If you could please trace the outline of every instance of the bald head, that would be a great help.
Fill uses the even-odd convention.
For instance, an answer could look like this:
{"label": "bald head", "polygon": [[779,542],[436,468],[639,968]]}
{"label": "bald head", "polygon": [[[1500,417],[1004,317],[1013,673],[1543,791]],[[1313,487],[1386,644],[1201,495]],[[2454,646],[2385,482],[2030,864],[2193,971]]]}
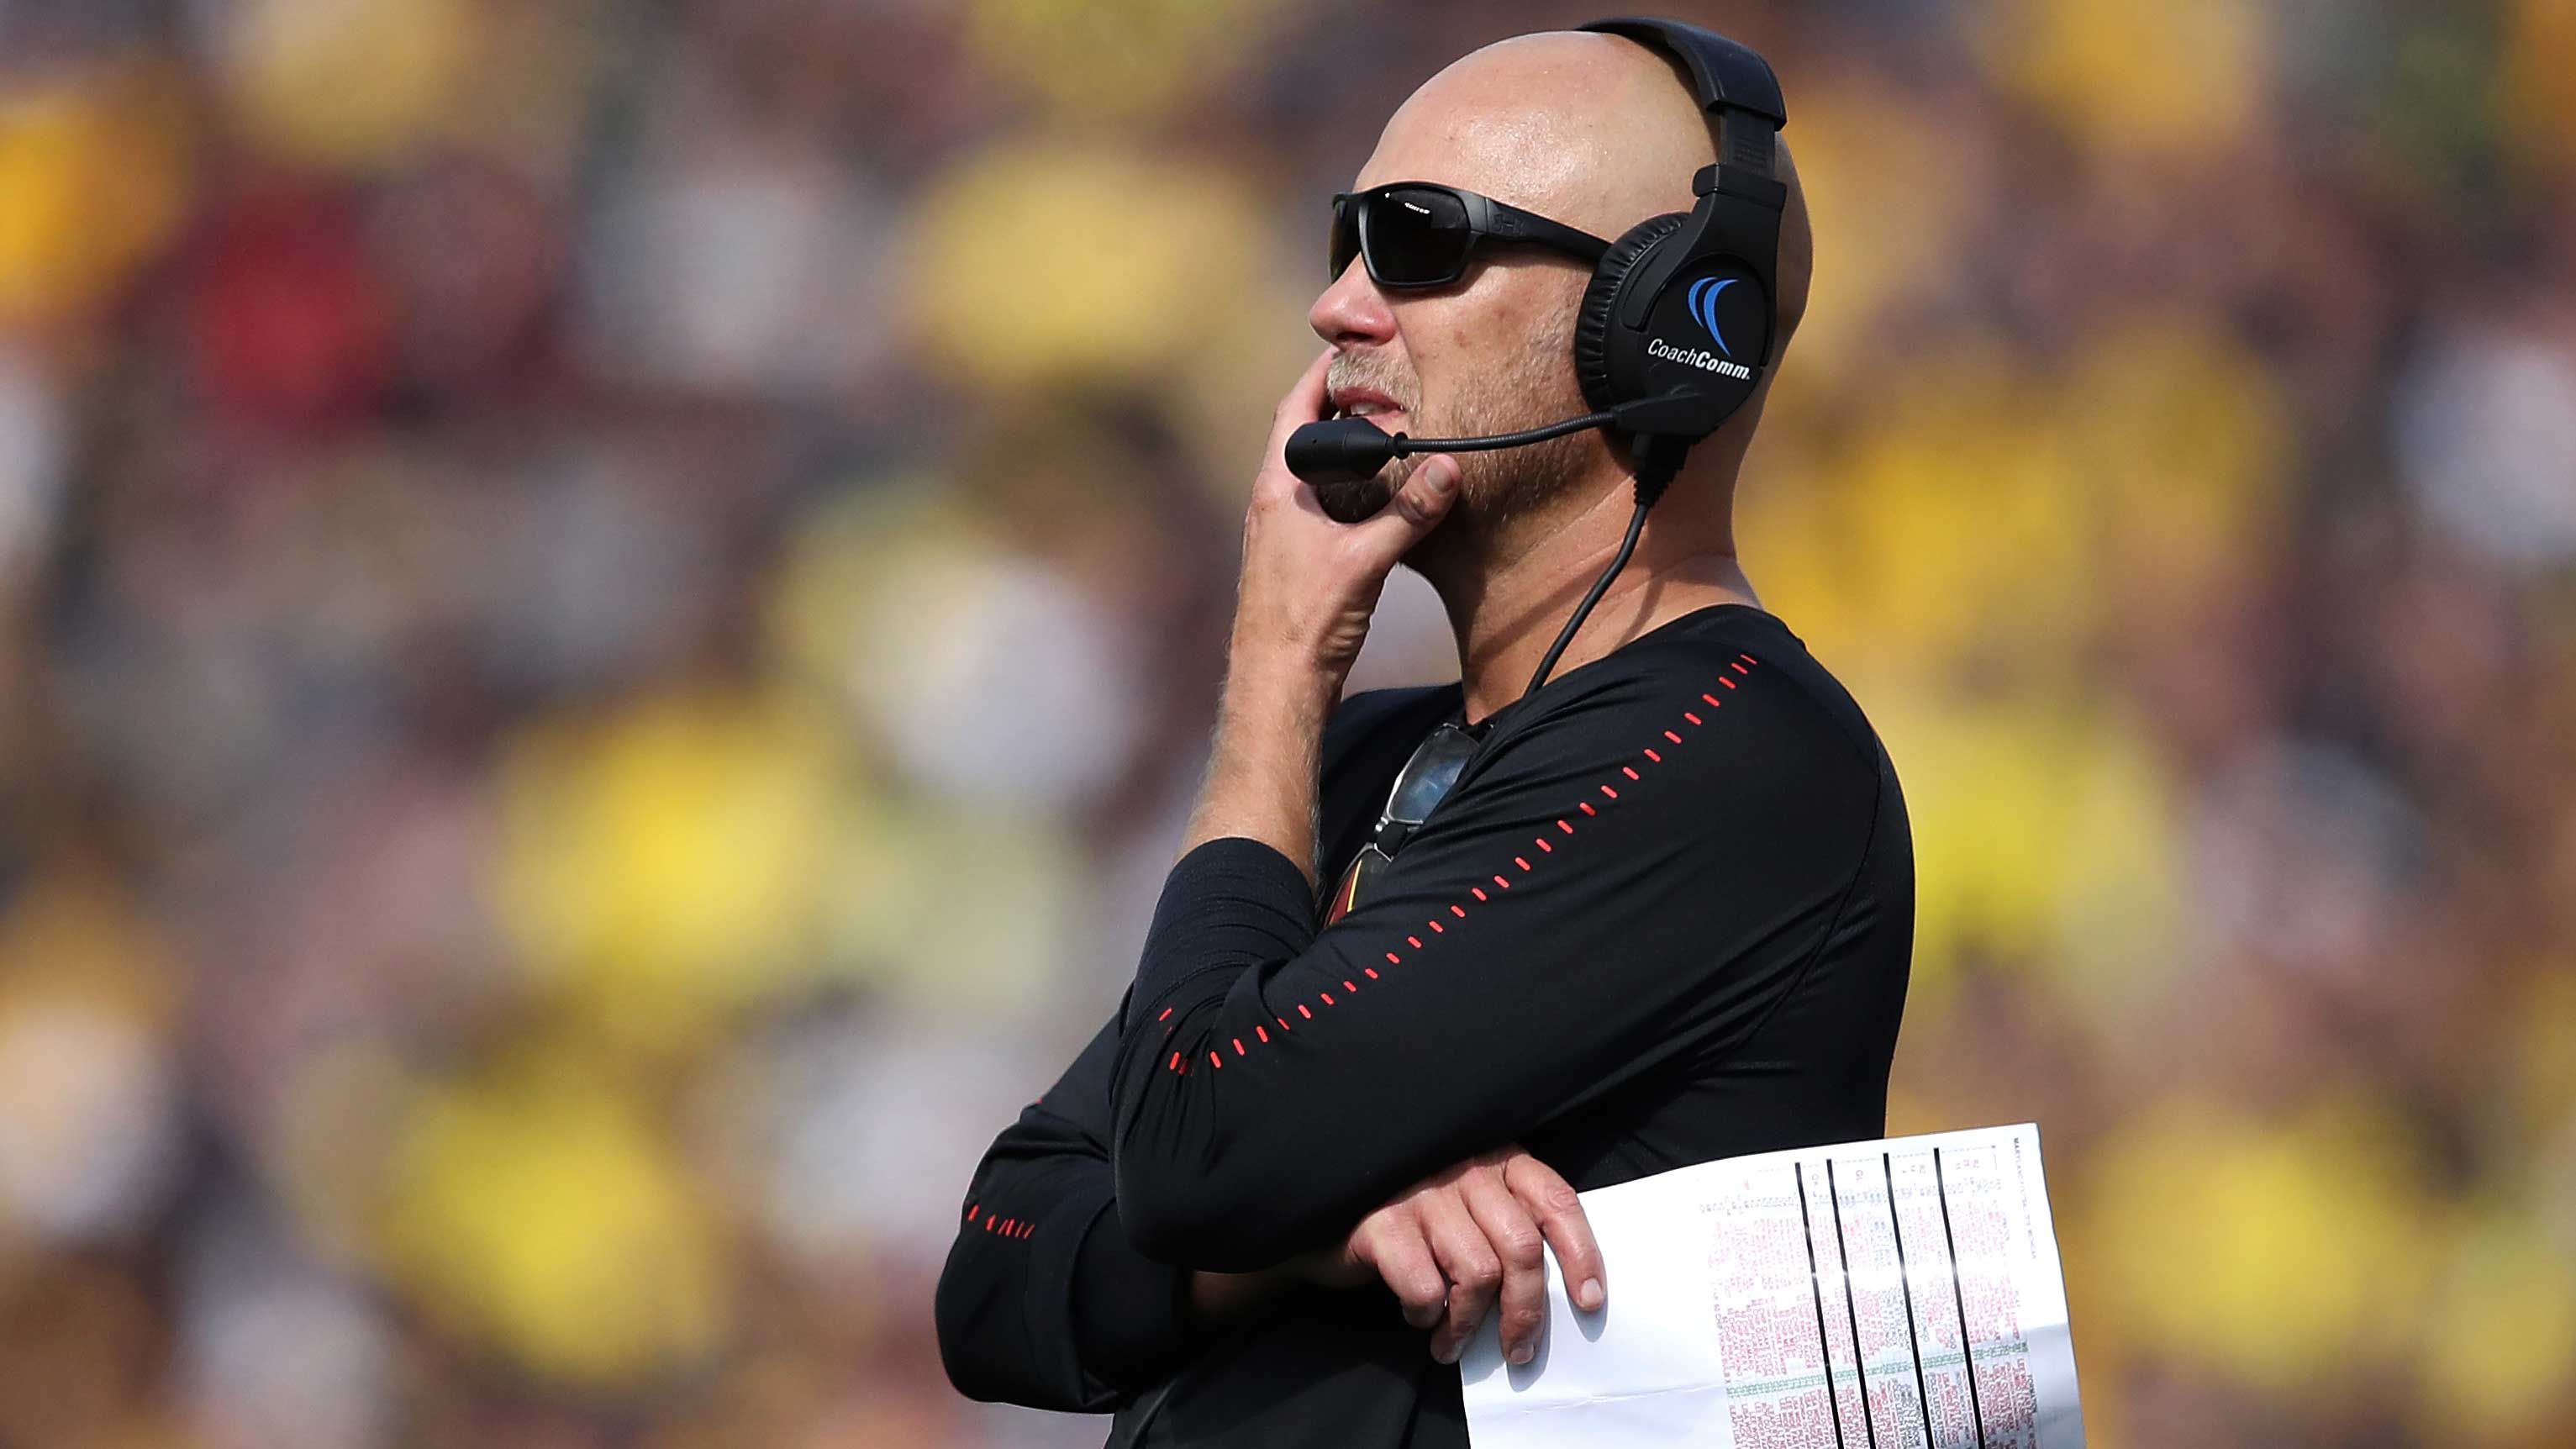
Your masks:
{"label": "bald head", "polygon": [[[1428,80],[1392,115],[1358,184],[1361,189],[1396,180],[1434,180],[1471,189],[1613,240],[1649,217],[1692,210],[1691,177],[1716,159],[1715,137],[1680,64],[1624,37],[1589,32],[1545,32],[1501,40],[1461,58]],[[1778,160],[1790,196],[1783,220],[1777,281],[1780,337],[1784,345],[1804,310],[1812,263],[1812,241],[1803,194],[1783,140]]]}

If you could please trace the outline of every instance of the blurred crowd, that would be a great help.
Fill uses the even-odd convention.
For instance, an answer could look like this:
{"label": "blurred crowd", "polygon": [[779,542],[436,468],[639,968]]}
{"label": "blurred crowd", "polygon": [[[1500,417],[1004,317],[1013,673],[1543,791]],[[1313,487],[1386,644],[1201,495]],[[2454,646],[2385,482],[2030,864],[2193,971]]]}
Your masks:
{"label": "blurred crowd", "polygon": [[[1591,12],[1502,0],[0,0],[0,1444],[90,1449],[1092,1446],[1104,1423],[965,1403],[938,1371],[928,1300],[974,1159],[1113,1008],[1197,780],[1224,641],[1240,506],[1275,398],[1310,354],[1327,208],[1411,86],[1474,45]],[[1781,71],[1819,234],[1816,290],[1740,492],[1743,557],[1759,591],[1870,710],[1910,794],[1923,894],[1891,1130],[2041,1124],[2094,1445],[2558,1447],[2576,1441],[2576,0],[1697,0],[1671,7],[1763,47]],[[1355,686],[1455,677],[1446,627],[1418,579],[1396,580]]]}

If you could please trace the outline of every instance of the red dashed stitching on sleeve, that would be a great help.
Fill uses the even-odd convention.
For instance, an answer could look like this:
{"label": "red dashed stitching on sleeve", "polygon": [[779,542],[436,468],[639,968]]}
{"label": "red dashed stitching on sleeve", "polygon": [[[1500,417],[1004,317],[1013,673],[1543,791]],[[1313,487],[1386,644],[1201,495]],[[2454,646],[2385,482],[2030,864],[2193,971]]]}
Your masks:
{"label": "red dashed stitching on sleeve", "polygon": [[[1748,654],[1739,654],[1729,667],[1747,677],[1760,661]],[[1555,846],[1543,834],[1532,838],[1541,854],[1554,855]],[[1185,1076],[1188,1068],[1180,1052],[1174,1053],[1167,1067]],[[1698,713],[1684,709],[1680,718],[1696,729],[1706,723]],[[1616,788],[1606,782],[1598,785],[1599,794],[1614,802],[1621,798]],[[1524,874],[1536,869],[1526,856],[1514,855],[1511,862]],[[1667,727],[1659,731],[1669,744],[1683,744],[1683,735]],[[1600,814],[1590,801],[1577,801],[1577,810],[1587,818]],[[1577,830],[1566,817],[1554,822],[1561,834],[1571,837]],[[1632,766],[1622,765],[1619,772],[1632,782],[1642,782],[1642,775]],[[1712,693],[1703,692],[1698,698],[1712,709],[1722,707],[1722,701]],[[1663,755],[1650,745],[1641,751],[1650,762],[1663,764]],[[1434,935],[1445,934],[1445,926],[1436,916],[1425,923]],[[1470,887],[1470,894],[1479,902],[1491,901],[1482,885]],[[1406,944],[1417,951],[1427,948],[1419,935],[1406,935]],[[1452,902],[1448,908],[1453,918],[1464,919],[1467,913],[1462,904]],[[1312,1021],[1315,1013],[1302,1002],[1295,1007],[1301,1019]],[[1509,889],[1512,881],[1498,872],[1491,877],[1497,888]],[[1256,1042],[1266,1045],[1271,1041],[1266,1028],[1255,1026]],[[1404,959],[1391,949],[1384,953],[1389,965],[1401,965]],[[1329,992],[1318,991],[1318,997],[1325,1007],[1338,1004]],[[1249,1055],[1240,1037],[1231,1040],[1238,1057]],[[1731,690],[1737,687],[1734,680],[1720,674],[1716,684]],[[1284,1035],[1290,1033],[1290,1025],[1284,1016],[1273,1017]],[[1221,1069],[1224,1061],[1216,1051],[1209,1051],[1210,1064]],[[1341,983],[1350,994],[1358,992],[1358,983],[1347,978]],[[1382,979],[1374,966],[1362,970],[1371,981]],[[1170,1017],[1174,1008],[1166,1007],[1157,1021]],[[968,1221],[974,1221],[975,1207],[969,1205]],[[992,1229],[993,1219],[984,1219],[987,1228]]]}

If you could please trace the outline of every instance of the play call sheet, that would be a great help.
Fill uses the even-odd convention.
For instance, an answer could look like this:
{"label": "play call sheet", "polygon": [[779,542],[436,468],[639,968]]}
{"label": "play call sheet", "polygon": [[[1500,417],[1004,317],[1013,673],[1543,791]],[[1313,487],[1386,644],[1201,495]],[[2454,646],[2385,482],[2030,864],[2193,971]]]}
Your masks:
{"label": "play call sheet", "polygon": [[1610,1303],[1596,1314],[1573,1309],[1551,1258],[1547,1339],[1531,1365],[1505,1365],[1490,1320],[1460,1362],[1471,1440],[1480,1449],[1546,1445],[1612,1449],[1683,1442],[1757,1449],[2081,1449],[2083,1433],[2061,1272],[2034,1126],[2026,1125],[1822,1147],[1702,1164],[1581,1195],[1606,1261]]}

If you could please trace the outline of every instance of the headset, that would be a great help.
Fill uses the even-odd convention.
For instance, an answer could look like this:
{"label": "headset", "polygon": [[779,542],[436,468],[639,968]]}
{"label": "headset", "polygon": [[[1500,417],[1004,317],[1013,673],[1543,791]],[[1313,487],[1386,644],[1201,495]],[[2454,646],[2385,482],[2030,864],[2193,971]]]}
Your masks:
{"label": "headset", "polygon": [[1371,478],[1392,458],[1416,453],[1480,451],[1522,446],[1599,426],[1626,440],[1634,465],[1636,511],[1616,557],[1574,611],[1527,688],[1539,689],[1584,619],[1632,554],[1645,520],[1693,445],[1714,432],[1753,396],[1776,357],[1777,259],[1788,188],[1778,174],[1777,134],[1785,124],[1784,101],[1771,66],[1757,51],[1699,26],[1658,18],[1624,17],[1593,21],[1579,29],[1623,37],[1678,60],[1713,127],[1719,160],[1693,175],[1693,210],[1651,217],[1628,230],[1599,258],[1579,305],[1573,337],[1574,367],[1590,414],[1522,432],[1474,438],[1418,439],[1383,432],[1365,418],[1337,418],[1299,427],[1286,442],[1285,463],[1309,483]]}

